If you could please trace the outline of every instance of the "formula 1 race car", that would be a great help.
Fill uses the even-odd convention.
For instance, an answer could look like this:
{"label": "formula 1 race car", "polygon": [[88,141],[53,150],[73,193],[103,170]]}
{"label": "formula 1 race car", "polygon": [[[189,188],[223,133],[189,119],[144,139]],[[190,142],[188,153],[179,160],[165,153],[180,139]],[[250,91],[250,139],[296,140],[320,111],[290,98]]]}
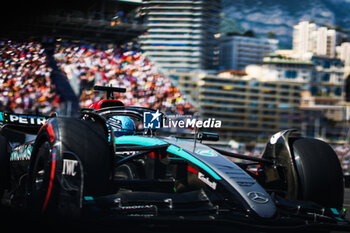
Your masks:
{"label": "formula 1 race car", "polygon": [[[158,111],[146,108],[126,106],[121,102],[113,98],[113,92],[124,92],[123,88],[96,86],[96,90],[107,92],[107,99],[95,103],[88,109],[81,110],[81,117],[40,116],[0,113],[1,130],[0,141],[0,194],[2,206],[14,210],[25,210],[32,214],[65,216],[64,218],[111,221],[126,220],[148,222],[153,224],[165,222],[178,224],[190,222],[216,224],[260,231],[279,230],[350,230],[350,224],[345,218],[346,211],[343,207],[344,185],[342,170],[338,158],[330,146],[321,140],[301,137],[296,130],[287,130],[277,133],[271,137],[261,158],[252,157],[230,152],[204,143],[220,139],[217,134],[201,132],[195,134],[193,138],[156,135],[166,116]],[[232,162],[232,158],[239,159],[240,162]]]}

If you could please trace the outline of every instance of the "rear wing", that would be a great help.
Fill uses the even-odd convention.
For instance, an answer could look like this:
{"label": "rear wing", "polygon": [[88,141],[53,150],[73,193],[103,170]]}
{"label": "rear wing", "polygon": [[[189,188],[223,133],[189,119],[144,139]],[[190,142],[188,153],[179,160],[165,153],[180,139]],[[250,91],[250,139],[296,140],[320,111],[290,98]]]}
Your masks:
{"label": "rear wing", "polygon": [[38,132],[42,125],[44,125],[50,117],[50,116],[33,115],[27,114],[16,114],[10,113],[0,112],[0,126],[1,128],[5,128],[12,129],[20,131],[24,133],[28,133],[35,134]]}

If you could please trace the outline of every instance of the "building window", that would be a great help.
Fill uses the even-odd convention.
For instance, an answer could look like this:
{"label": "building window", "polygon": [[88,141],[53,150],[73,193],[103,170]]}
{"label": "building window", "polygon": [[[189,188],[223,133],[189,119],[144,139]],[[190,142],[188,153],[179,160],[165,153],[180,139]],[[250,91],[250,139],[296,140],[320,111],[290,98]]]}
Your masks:
{"label": "building window", "polygon": [[330,74],[329,73],[325,73],[324,75],[323,73],[322,80],[324,82],[329,82],[330,78]]}
{"label": "building window", "polygon": [[338,86],[335,90],[335,92],[334,92],[336,96],[341,96],[342,92],[342,89],[339,87]]}
{"label": "building window", "polygon": [[285,73],[285,77],[289,79],[295,79],[297,76],[297,71],[291,70],[286,70]]}
{"label": "building window", "polygon": [[330,61],[326,60],[324,61],[323,62],[322,67],[325,68],[330,68],[331,64]]}

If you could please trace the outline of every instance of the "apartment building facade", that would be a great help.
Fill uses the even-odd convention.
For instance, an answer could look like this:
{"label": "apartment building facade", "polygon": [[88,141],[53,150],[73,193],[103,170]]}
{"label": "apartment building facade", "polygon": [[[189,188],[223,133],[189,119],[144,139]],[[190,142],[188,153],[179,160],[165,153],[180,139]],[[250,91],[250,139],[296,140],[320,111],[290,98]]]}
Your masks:
{"label": "apartment building facade", "polygon": [[321,27],[315,24],[316,23],[311,23],[307,21],[302,21],[293,27],[293,47],[294,53],[300,57],[305,58],[311,58],[312,54],[321,55],[326,55],[330,57],[335,57],[336,53],[335,47],[336,49],[337,34],[335,30],[323,26]]}
{"label": "apartment building facade", "polygon": [[145,17],[148,29],[146,33],[140,37],[140,41],[141,47],[152,61],[160,68],[164,70],[178,70],[217,69],[218,65],[218,42],[215,36],[219,32],[221,0],[172,0],[145,0],[142,12]]}
{"label": "apartment building facade", "polygon": [[179,72],[171,74],[183,92],[193,100],[199,108],[201,118],[214,118],[222,121],[222,127],[214,130],[224,138],[230,138],[239,137],[255,139],[259,137],[267,137],[283,129],[294,128],[301,128],[302,115],[299,109],[302,86],[305,83],[287,80],[283,80],[276,82],[276,80],[262,80],[248,76],[242,72],[232,71],[234,72],[226,71],[218,75],[205,73],[191,73]]}
{"label": "apartment building facade", "polygon": [[275,53],[278,47],[278,40],[272,39],[241,36],[233,35],[235,36],[223,36],[220,40],[220,55],[219,59],[220,63],[220,70],[228,70],[232,69],[239,70],[244,70],[247,65],[254,64],[262,64],[264,56]]}

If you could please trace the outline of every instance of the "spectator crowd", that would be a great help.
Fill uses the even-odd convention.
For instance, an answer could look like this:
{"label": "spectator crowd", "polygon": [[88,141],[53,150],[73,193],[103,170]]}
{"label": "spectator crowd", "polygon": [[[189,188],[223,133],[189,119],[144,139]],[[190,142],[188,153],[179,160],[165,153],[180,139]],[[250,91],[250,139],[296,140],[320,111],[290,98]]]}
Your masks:
{"label": "spectator crowd", "polygon": [[55,111],[59,108],[59,97],[56,93],[54,85],[51,83],[50,76],[51,69],[47,65],[45,52],[41,45],[42,44],[31,42],[15,42],[8,40],[0,40],[0,111],[7,111],[17,113],[31,113],[36,114],[40,113],[45,114]]}
{"label": "spectator crowd", "polygon": [[[118,48],[104,49],[98,49],[91,46],[67,45],[57,45],[54,55],[58,65],[66,74],[72,84],[76,83],[81,107],[88,107],[94,102],[104,98],[103,94],[93,91],[93,85],[109,85],[127,88],[126,93],[115,94],[125,105],[142,106],[160,110],[167,113],[189,114],[195,111],[192,105],[185,100],[177,88],[172,84],[170,80],[160,73],[154,65],[131,43]],[[52,69],[48,66],[46,51],[40,43],[30,42],[16,42],[9,40],[0,40],[0,111],[7,111],[19,113],[47,114],[60,109],[60,98],[50,78]]]}
{"label": "spectator crowd", "polygon": [[122,101],[125,105],[142,106],[160,110],[166,113],[187,114],[193,113],[194,110],[192,105],[184,99],[179,90],[173,86],[170,80],[160,73],[156,67],[139,51],[130,43],[117,49],[96,49],[90,46],[79,46],[75,45],[63,46],[57,46],[55,56],[59,66],[65,71],[69,79],[79,79],[80,99],[81,107],[87,107],[94,102],[99,100],[103,97],[92,90],[94,85],[110,85],[118,87],[124,87],[127,89],[126,93],[119,94],[117,98]]}

